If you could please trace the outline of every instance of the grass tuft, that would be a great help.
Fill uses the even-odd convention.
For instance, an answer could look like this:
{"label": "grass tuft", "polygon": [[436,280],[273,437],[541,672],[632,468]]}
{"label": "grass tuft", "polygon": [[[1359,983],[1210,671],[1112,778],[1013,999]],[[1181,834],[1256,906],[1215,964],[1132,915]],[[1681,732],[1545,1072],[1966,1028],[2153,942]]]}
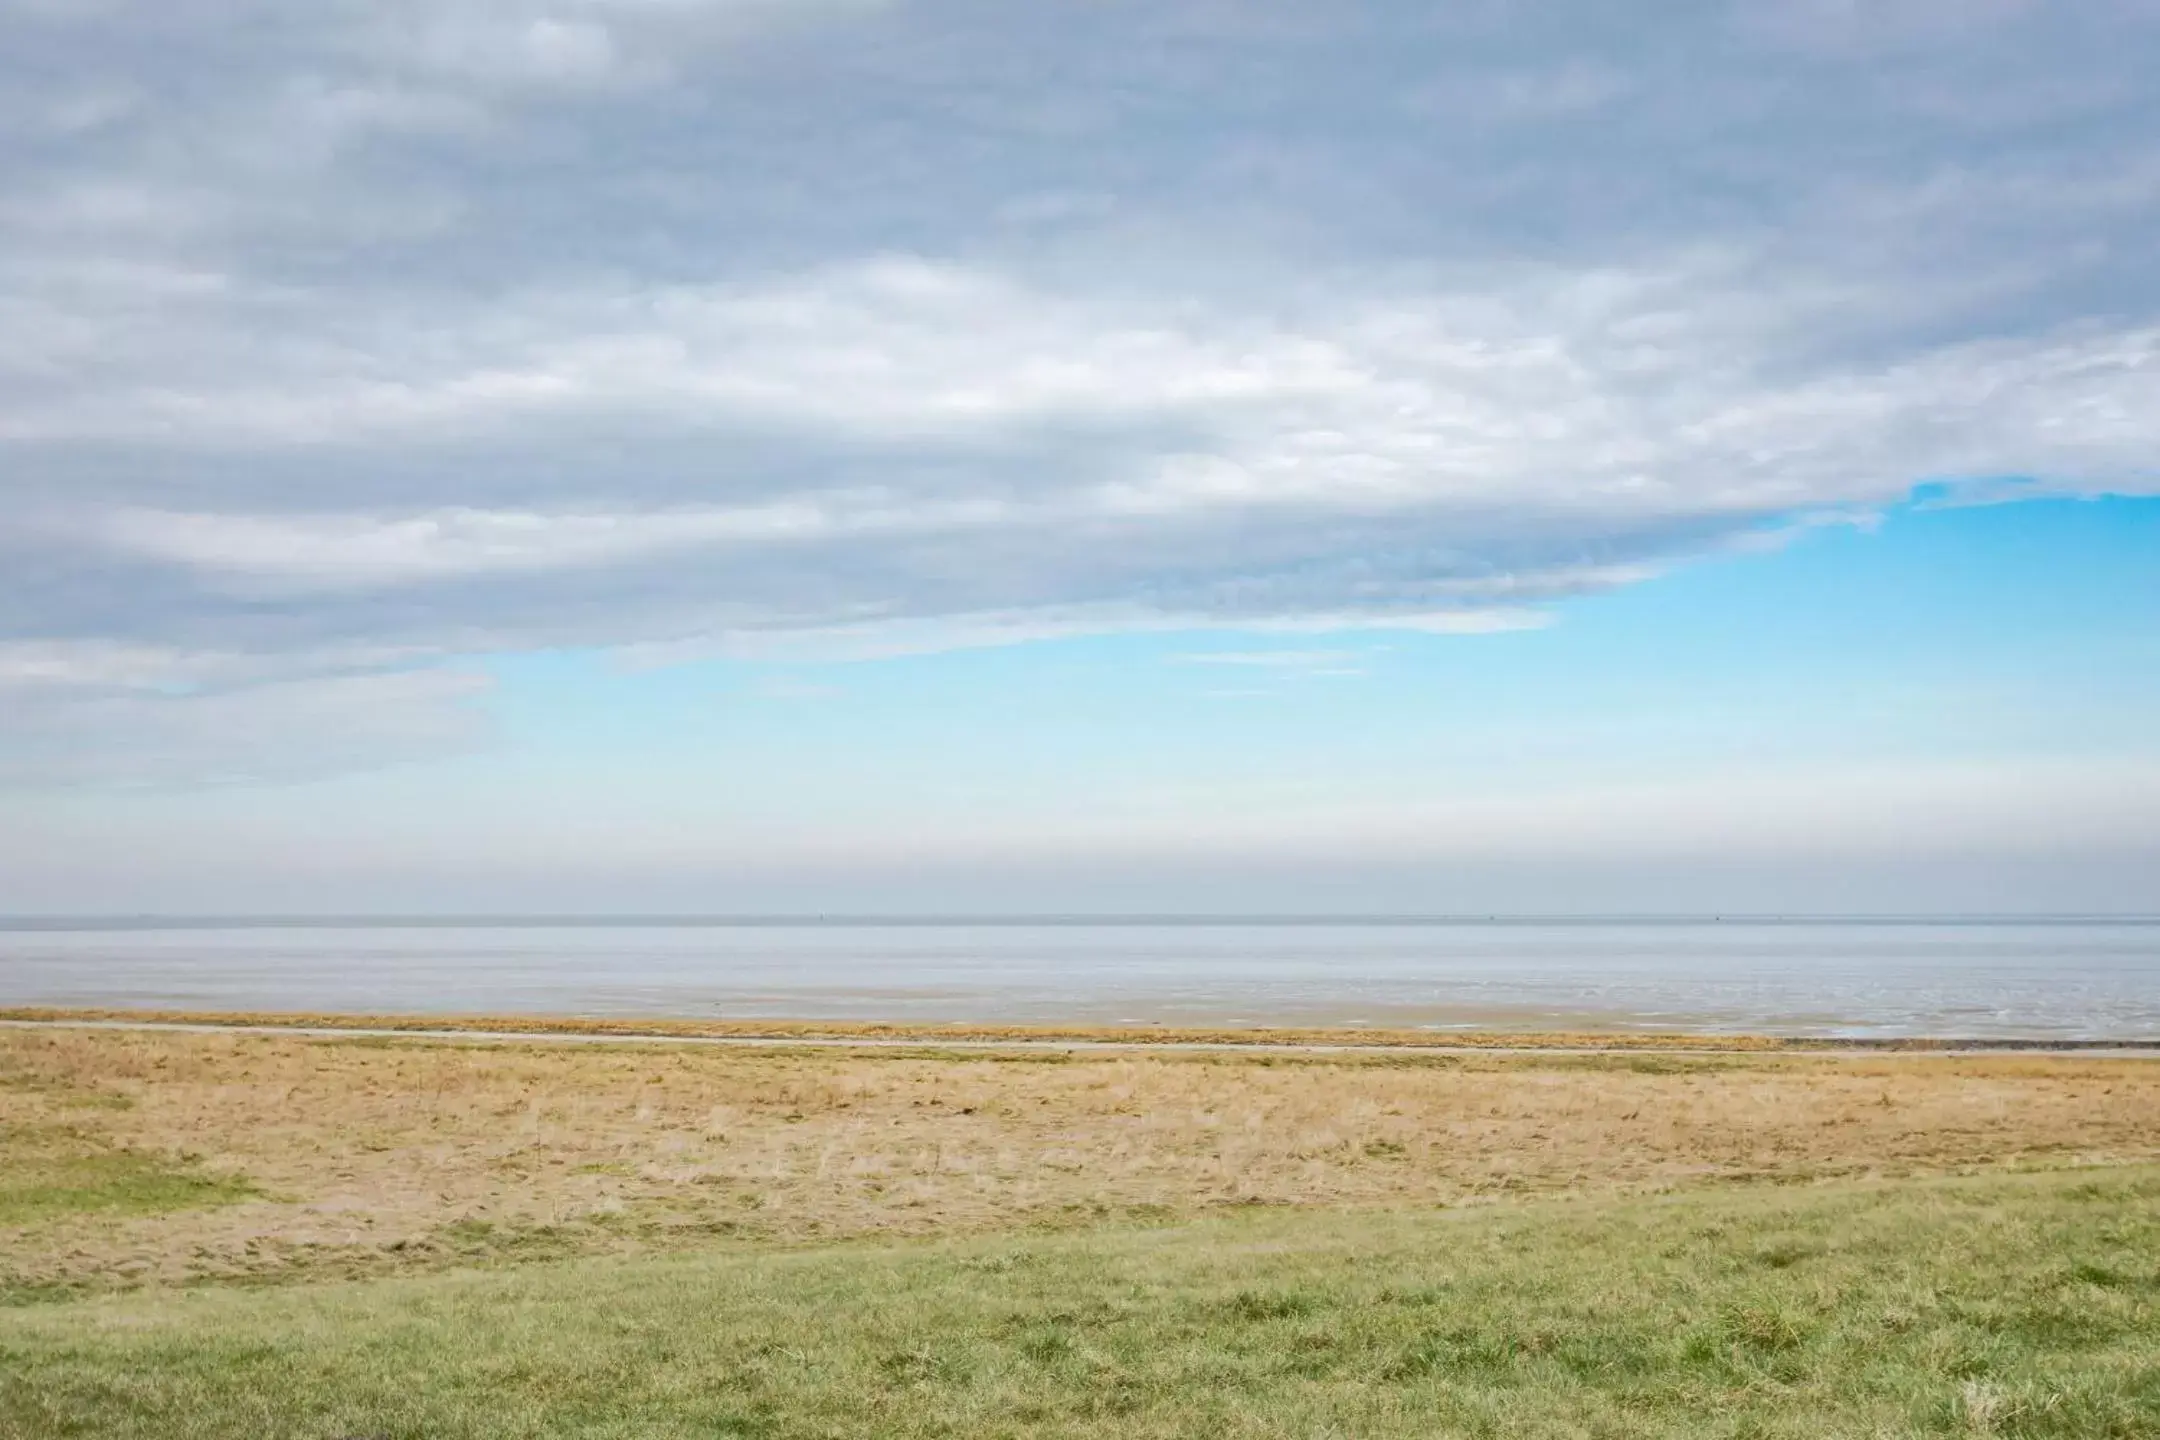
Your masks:
{"label": "grass tuft", "polygon": [[103,1147],[97,1139],[65,1126],[33,1131],[13,1130],[0,1138],[0,1226],[34,1226],[64,1218],[140,1216],[226,1204],[253,1197],[260,1192],[242,1177],[204,1172],[191,1161]]}

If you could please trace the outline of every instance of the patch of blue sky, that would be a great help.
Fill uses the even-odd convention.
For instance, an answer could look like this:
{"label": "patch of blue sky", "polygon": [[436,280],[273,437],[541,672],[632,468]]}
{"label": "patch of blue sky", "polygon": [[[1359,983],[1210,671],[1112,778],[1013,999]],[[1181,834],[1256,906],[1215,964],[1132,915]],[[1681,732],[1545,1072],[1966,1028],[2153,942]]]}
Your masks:
{"label": "patch of blue sky", "polygon": [[1518,766],[1611,776],[1715,764],[2155,753],[2160,700],[2160,499],[2045,500],[1960,508],[1898,507],[1873,524],[1811,527],[1775,549],[1705,559],[1620,590],[1555,603],[1548,626],[1474,636],[1360,629],[1319,635],[1210,631],[1102,635],[816,665],[717,659],[638,669],[596,652],[496,658],[497,706],[516,765],[655,777],[773,794],[1001,792],[1015,805],[1118,785],[1319,776],[1380,781]]}

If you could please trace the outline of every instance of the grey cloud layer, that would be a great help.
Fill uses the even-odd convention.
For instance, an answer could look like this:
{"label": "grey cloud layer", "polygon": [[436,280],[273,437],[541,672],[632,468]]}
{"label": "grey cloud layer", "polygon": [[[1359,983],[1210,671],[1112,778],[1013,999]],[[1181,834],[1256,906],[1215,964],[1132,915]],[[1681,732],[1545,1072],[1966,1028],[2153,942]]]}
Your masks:
{"label": "grey cloud layer", "polygon": [[1662,6],[1656,24],[1600,6],[1010,5],[458,0],[424,5],[4,7],[7,150],[0,172],[0,688],[39,735],[84,709],[116,754],[132,732],[183,758],[209,709],[368,681],[411,721],[330,749],[337,762],[464,734],[466,691],[400,673],[469,654],[571,643],[670,653],[903,648],[1131,625],[1491,627],[1532,621],[1538,601],[1612,585],[1826,512],[1866,511],[1929,481],[2027,480],[2061,490],[2153,490],[2160,411],[2160,288],[2144,253],[2160,222],[2160,6],[1932,2]]}

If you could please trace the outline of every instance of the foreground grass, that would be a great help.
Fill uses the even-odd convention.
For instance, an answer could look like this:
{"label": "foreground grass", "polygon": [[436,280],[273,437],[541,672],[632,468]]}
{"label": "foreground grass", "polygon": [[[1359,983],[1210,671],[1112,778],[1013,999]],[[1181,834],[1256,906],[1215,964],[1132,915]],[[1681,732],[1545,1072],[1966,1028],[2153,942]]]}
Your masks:
{"label": "foreground grass", "polygon": [[1732,1190],[1627,1200],[1516,1202],[1437,1211],[1253,1211],[1172,1225],[963,1241],[842,1244],[791,1253],[708,1252],[295,1287],[170,1289],[0,1313],[0,1436],[1175,1436],[2152,1436],[2160,1433],[2160,1166],[2008,1176]]}

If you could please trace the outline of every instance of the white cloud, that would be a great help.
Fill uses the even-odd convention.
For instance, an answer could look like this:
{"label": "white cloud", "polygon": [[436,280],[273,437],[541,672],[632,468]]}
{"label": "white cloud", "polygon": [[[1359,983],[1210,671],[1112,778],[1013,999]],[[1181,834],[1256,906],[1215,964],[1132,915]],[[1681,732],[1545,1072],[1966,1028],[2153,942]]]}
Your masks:
{"label": "white cloud", "polygon": [[529,12],[536,7],[448,5],[408,17],[395,30],[385,26],[384,58],[411,72],[486,84],[581,85],[604,81],[618,64],[618,46],[609,26],[592,20]]}
{"label": "white cloud", "polygon": [[1355,21],[1295,4],[984,11],[966,24],[849,0],[338,0],[319,6],[175,4],[11,8],[0,116],[23,141],[0,150],[0,615],[0,670],[19,688],[206,692],[532,646],[587,644],[635,654],[881,654],[1111,629],[1488,631],[1546,622],[1542,607],[1833,516],[1863,516],[1931,480],[2076,493],[2160,491],[2160,292],[2143,257],[2160,203],[2148,5],[1707,4],[1612,28],[1586,5],[1513,18],[1381,11]]}
{"label": "white cloud", "polygon": [[835,515],[805,500],[755,507],[632,514],[556,514],[458,509],[391,518],[362,514],[249,516],[121,510],[106,515],[102,538],[116,548],[141,556],[178,562],[245,589],[295,593],[375,588],[482,574],[606,566],[682,549],[777,542],[899,523],[900,517],[889,514]]}
{"label": "white cloud", "polygon": [[203,656],[155,646],[96,640],[70,642],[46,641],[0,642],[0,690],[172,691],[196,686],[206,670],[216,672],[238,657]]}
{"label": "white cloud", "polygon": [[1638,83],[1617,66],[1577,58],[1542,67],[1454,76],[1418,89],[1408,97],[1408,107],[1414,112],[1446,117],[1454,123],[1490,117],[1517,123],[1533,123],[1575,116],[1607,107],[1630,95]]}
{"label": "white cloud", "polygon": [[302,666],[294,656],[95,639],[0,641],[0,692],[26,704],[54,698],[107,697],[141,694],[184,696],[239,690],[284,679],[324,679],[427,664],[440,656],[433,650],[360,645],[326,646],[311,650]]}
{"label": "white cloud", "polygon": [[884,659],[957,650],[994,648],[1106,633],[1198,634],[1213,631],[1241,634],[1325,635],[1385,631],[1412,634],[1474,636],[1540,629],[1552,622],[1548,613],[1517,607],[1478,606],[1454,610],[1310,613],[1288,618],[1225,616],[1202,611],[1150,610],[1126,603],[1089,606],[878,619],[838,624],[750,623],[677,641],[638,643],[621,648],[623,659],[637,667],[654,667],[716,657],[756,661],[833,662]]}
{"label": "white cloud", "polygon": [[2003,26],[2043,8],[2033,0],[1749,0],[1733,7],[1740,24],[1765,38],[1817,53],[1845,58],[1857,58],[1888,51],[1935,44]]}
{"label": "white cloud", "polygon": [[[130,368],[75,352],[105,383],[16,396],[0,410],[0,436],[37,442],[143,440],[202,446],[301,445],[499,434],[544,418],[608,429],[641,420],[697,432],[756,426],[875,441],[964,441],[1048,426],[1155,427],[1160,436],[1137,470],[1086,477],[1091,507],[1144,514],[1322,498],[1341,506],[1497,501],[1595,509],[1769,509],[1889,498],[1922,477],[2067,473],[2088,484],[2149,485],[2154,402],[2160,395],[2160,328],[2079,323],[2034,335],[1936,344],[1863,367],[1808,356],[1841,321],[1803,293],[1778,306],[1759,297],[1793,279],[1722,257],[1628,272],[1509,267],[1462,278],[1461,288],[1326,286],[1265,306],[1226,310],[1162,295],[1062,293],[975,268],[882,258],[769,285],[518,295],[462,313],[362,317],[297,311],[264,297],[174,294],[158,317],[128,288],[139,354]],[[205,377],[189,362],[204,342],[239,359],[249,323],[282,312],[304,328],[254,359]],[[113,325],[94,297],[73,309],[23,298],[20,318],[45,330],[102,337]],[[1877,302],[1866,290],[1836,297],[1848,312]]]}
{"label": "white cloud", "polygon": [[[184,329],[138,347],[150,370],[126,385],[32,387],[0,421],[19,441],[159,444],[289,466],[309,447],[510,444],[496,488],[565,438],[606,437],[616,454],[694,452],[696,477],[606,503],[347,508],[296,483],[275,510],[92,504],[57,496],[26,519],[45,537],[185,567],[215,590],[300,596],[742,556],[705,573],[713,606],[811,630],[849,622],[862,606],[928,621],[996,610],[1186,616],[1197,583],[1238,618],[1258,622],[1515,606],[1644,579],[1674,557],[1785,523],[1894,502],[1920,481],[2032,476],[2071,490],[2151,491],[2160,480],[2160,328],[2075,326],[2028,336],[1937,344],[1864,366],[1814,358],[1826,322],[1805,304],[1766,305],[1749,286],[1768,274],[1724,258],[1637,272],[1496,271],[1476,288],[1361,293],[1342,284],[1311,289],[1265,310],[1225,311],[1167,297],[1061,293],[977,269],[884,259],[769,285],[522,297],[425,328],[375,321],[366,347],[319,338],[192,384],[182,336],[201,337],[224,292],[171,292]],[[890,576],[834,574],[820,603],[783,597],[781,556],[832,567],[884,545],[916,572],[972,577],[944,600],[893,593]],[[835,448],[889,456],[839,484],[815,456]],[[83,319],[73,356],[100,369],[97,320]],[[989,546],[1032,561],[1005,572],[981,564]]]}

